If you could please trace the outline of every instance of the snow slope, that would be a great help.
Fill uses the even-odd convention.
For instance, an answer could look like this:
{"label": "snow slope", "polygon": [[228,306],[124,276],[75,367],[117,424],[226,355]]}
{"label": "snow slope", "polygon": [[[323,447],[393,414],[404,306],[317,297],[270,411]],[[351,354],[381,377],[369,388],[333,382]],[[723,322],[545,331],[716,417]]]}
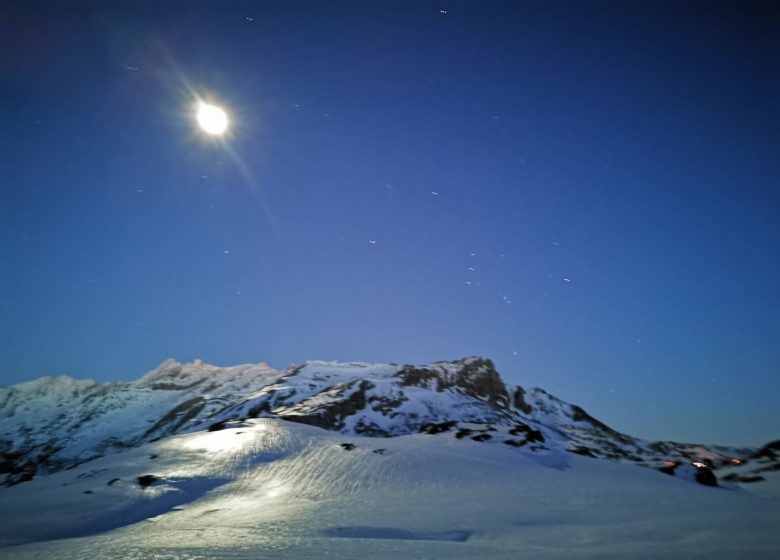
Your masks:
{"label": "snow slope", "polygon": [[454,437],[453,431],[378,438],[347,435],[273,418],[259,418],[213,430],[168,437],[0,491],[0,558],[168,558],[191,559],[268,558],[533,558],[537,559],[602,558],[777,558],[780,547],[780,500],[733,488],[711,488],[689,483],[637,465],[585,457],[558,449],[535,450]]}

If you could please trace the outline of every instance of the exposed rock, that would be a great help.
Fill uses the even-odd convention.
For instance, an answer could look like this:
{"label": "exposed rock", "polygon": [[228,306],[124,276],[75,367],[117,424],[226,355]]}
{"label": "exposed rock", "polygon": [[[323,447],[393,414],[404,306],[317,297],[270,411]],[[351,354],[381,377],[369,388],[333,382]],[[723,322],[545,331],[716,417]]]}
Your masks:
{"label": "exposed rock", "polygon": [[331,430],[341,430],[344,426],[344,420],[348,417],[365,408],[367,403],[366,391],[373,388],[374,384],[366,380],[348,383],[341,388],[343,393],[358,383],[358,388],[342,400],[333,400],[321,406],[315,408],[308,414],[290,414],[282,417],[286,420],[307,424]]}
{"label": "exposed rock", "polygon": [[533,412],[533,408],[525,399],[525,391],[522,387],[518,386],[514,389],[513,398],[513,406],[525,414],[530,414]]}
{"label": "exposed rock", "polygon": [[420,428],[420,433],[425,433],[433,435],[440,433],[449,431],[458,424],[455,420],[438,423],[429,423],[423,424]]}
{"label": "exposed rock", "polygon": [[205,405],[205,397],[199,396],[184,402],[173,408],[166,414],[151,428],[144,434],[145,438],[155,433],[159,437],[175,433],[189,420],[193,419],[202,410]]}
{"label": "exposed rock", "polygon": [[594,450],[590,448],[582,446],[573,446],[566,449],[570,452],[577,454],[594,458],[597,458],[598,456]]}
{"label": "exposed rock", "polygon": [[538,430],[532,428],[526,424],[522,423],[517,423],[514,427],[510,429],[508,433],[515,436],[523,434],[526,442],[544,442],[545,439],[542,433]]}
{"label": "exposed rock", "polygon": [[413,386],[435,389],[437,391],[442,391],[447,387],[440,382],[442,378],[436,372],[429,368],[420,368],[406,365],[399,371],[397,375],[401,380],[401,385],[406,387]]}
{"label": "exposed rock", "polygon": [[401,386],[416,386],[435,390],[439,392],[455,388],[470,396],[485,398],[495,407],[506,407],[509,402],[508,392],[495,367],[491,360],[480,358],[470,358],[454,362],[459,366],[454,374],[449,370],[432,366],[424,367],[404,366],[396,375],[401,381]]}
{"label": "exposed rock", "polygon": [[716,476],[710,468],[706,467],[697,467],[697,470],[695,478],[698,483],[708,486],[718,486],[717,480]]}
{"label": "exposed rock", "polygon": [[636,440],[631,437],[616,431],[602,422],[594,418],[583,409],[576,405],[571,405],[572,414],[572,419],[575,421],[587,422],[596,428],[607,433],[622,444],[631,445],[635,444]]}
{"label": "exposed rock", "polygon": [[498,407],[506,407],[509,402],[508,392],[492,361],[488,359],[476,358],[464,361],[463,366],[458,372],[456,385],[468,395],[478,397],[486,397],[491,404]]}
{"label": "exposed rock", "polygon": [[763,447],[753,454],[753,458],[758,459],[763,458],[773,460],[777,460],[780,456],[780,440],[769,443]]}
{"label": "exposed rock", "polygon": [[701,464],[681,463],[677,461],[671,461],[662,467],[658,468],[659,471],[665,474],[682,478],[694,480],[700,484],[707,486],[718,486],[716,476],[710,468]]}
{"label": "exposed rock", "polygon": [[182,384],[161,382],[155,383],[150,384],[150,388],[156,390],[172,390],[183,391],[197,386],[206,381],[205,377],[204,379],[200,379],[188,384]]}
{"label": "exposed rock", "polygon": [[227,420],[223,421],[220,421],[213,424],[208,427],[207,431],[212,432],[224,430],[226,426],[227,422]]}
{"label": "exposed rock", "polygon": [[756,475],[743,475],[735,473],[729,473],[723,477],[723,480],[734,483],[750,483],[757,482],[765,480],[764,476]]}
{"label": "exposed rock", "polygon": [[147,487],[150,486],[160,479],[158,477],[151,474],[142,475],[137,478],[138,484],[143,487]]}

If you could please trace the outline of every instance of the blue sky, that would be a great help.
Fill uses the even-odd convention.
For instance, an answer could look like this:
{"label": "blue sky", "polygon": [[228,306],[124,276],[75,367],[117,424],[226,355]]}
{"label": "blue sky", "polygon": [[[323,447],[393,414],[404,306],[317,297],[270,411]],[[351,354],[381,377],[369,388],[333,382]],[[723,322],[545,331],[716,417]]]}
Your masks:
{"label": "blue sky", "polygon": [[[63,373],[102,380],[133,379],[169,357],[222,364],[265,361],[279,368],[311,358],[422,363],[477,354],[492,358],[509,382],[542,387],[621,430],[644,437],[754,445],[778,437],[777,396],[780,392],[778,131],[780,123],[777,26],[780,10],[773,3],[587,2],[440,2],[128,3],[124,2],[10,3],[3,8],[0,60],[0,384]],[[224,105],[233,123],[229,137],[216,142],[196,132],[191,112],[196,94]]]}

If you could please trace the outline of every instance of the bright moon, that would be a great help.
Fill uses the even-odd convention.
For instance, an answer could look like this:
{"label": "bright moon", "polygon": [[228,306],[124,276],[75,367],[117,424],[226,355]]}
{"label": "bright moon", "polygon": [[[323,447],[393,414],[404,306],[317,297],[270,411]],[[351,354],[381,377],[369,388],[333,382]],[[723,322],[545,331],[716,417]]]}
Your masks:
{"label": "bright moon", "polygon": [[201,102],[199,102],[196,118],[199,125],[206,133],[213,135],[221,135],[228,129],[228,118],[226,113],[221,107]]}

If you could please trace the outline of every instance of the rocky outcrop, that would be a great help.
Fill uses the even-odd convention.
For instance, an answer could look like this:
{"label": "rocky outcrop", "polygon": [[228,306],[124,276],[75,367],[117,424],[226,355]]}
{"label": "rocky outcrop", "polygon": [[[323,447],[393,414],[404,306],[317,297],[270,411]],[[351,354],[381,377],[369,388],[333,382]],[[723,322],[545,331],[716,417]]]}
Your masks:
{"label": "rocky outcrop", "polygon": [[698,462],[692,463],[684,463],[672,461],[657,470],[668,475],[694,481],[705,486],[718,486],[717,478],[714,472],[708,467],[702,463]]}
{"label": "rocky outcrop", "polygon": [[493,406],[499,408],[506,408],[509,404],[509,394],[504,383],[491,360],[480,358],[470,358],[449,363],[447,367],[434,365],[424,367],[404,365],[396,375],[399,379],[401,386],[406,387],[412,386],[435,390],[440,392],[450,389],[456,389],[466,395],[479,398],[485,398]]}
{"label": "rocky outcrop", "polygon": [[364,380],[359,382],[353,382],[337,388],[337,396],[342,398],[333,399],[321,406],[317,406],[310,410],[308,414],[287,413],[283,415],[283,419],[291,421],[312,425],[328,430],[339,431],[345,427],[345,419],[366,408],[367,400],[366,392],[375,387],[370,381]]}

